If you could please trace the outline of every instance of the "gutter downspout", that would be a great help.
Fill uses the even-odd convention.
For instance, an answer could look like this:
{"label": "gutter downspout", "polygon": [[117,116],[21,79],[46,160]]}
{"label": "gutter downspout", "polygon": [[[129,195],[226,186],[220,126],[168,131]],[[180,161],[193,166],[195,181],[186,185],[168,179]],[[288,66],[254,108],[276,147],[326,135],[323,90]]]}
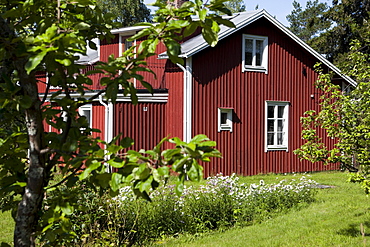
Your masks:
{"label": "gutter downspout", "polygon": [[186,58],[186,62],[185,67],[180,64],[177,64],[182,70],[184,73],[183,80],[184,90],[183,119],[183,141],[187,142],[191,142],[190,141],[192,137],[192,78],[193,80],[192,73],[192,57],[188,57],[190,58]]}
{"label": "gutter downspout", "polygon": [[[113,104],[110,102],[107,103],[109,104],[105,104],[103,101],[102,95],[99,95],[99,103],[105,107],[105,116],[104,141],[108,143],[111,142],[111,141],[113,137]],[[107,164],[107,172],[112,172],[110,167]]]}

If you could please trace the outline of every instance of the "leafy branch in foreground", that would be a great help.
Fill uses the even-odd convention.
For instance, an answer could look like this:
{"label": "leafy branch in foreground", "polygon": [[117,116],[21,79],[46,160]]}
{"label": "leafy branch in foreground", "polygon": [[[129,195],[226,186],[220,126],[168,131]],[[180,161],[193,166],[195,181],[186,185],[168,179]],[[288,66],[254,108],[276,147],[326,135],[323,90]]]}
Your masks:
{"label": "leafy branch in foreground", "polygon": [[[346,62],[349,70],[344,72],[356,80],[358,84],[352,91],[342,91],[339,86],[331,84],[331,75],[322,73],[319,69],[320,75],[317,85],[323,92],[320,104],[321,108],[320,112],[310,111],[306,112],[306,116],[302,118],[302,138],[307,141],[302,147],[294,151],[300,158],[309,160],[313,162],[322,161],[328,163],[335,163],[339,162],[343,167],[352,171],[359,171],[349,179],[354,182],[360,182],[365,189],[366,193],[370,193],[370,181],[369,179],[370,171],[370,76],[369,55],[360,51],[362,51],[360,42],[354,41],[351,48],[351,52]],[[336,141],[335,145],[331,148],[324,146],[316,131],[320,128],[325,129],[328,137],[334,138]]]}
{"label": "leafy branch in foreground", "polygon": [[[122,88],[124,96],[130,95],[133,103],[137,103],[136,90],[131,80],[135,79],[151,91],[151,87],[142,75],[143,71],[151,72],[146,66],[146,58],[155,55],[156,47],[160,42],[164,43],[170,58],[174,63],[184,63],[178,56],[181,51],[178,42],[184,37],[192,34],[199,26],[206,41],[213,46],[218,42],[219,24],[234,26],[231,22],[214,13],[218,12],[231,13],[225,8],[224,0],[186,2],[178,9],[159,2],[154,3],[160,8],[154,18],[156,25],[147,23],[148,28],[131,38],[147,37],[140,45],[128,50],[119,58],[109,57],[108,62],[99,62],[94,70],[84,73],[85,66],[79,63],[79,56],[87,54],[87,47],[97,50],[95,39],[108,40],[114,36],[110,32],[113,23],[101,11],[93,0],[57,1],[36,0],[32,1],[0,1],[0,8],[0,109],[8,112],[0,124],[0,195],[8,200],[3,210],[12,209],[16,222],[14,241],[14,246],[34,246],[39,235],[44,234],[44,241],[62,246],[62,237],[73,233],[67,217],[78,208],[69,194],[61,193],[52,206],[43,210],[43,201],[50,191],[57,190],[61,186],[73,187],[78,185],[78,180],[86,180],[89,187],[96,189],[109,189],[114,195],[122,184],[131,183],[137,195],[146,197],[148,190],[156,188],[161,177],[167,177],[169,172],[168,164],[179,174],[179,183],[177,191],[181,192],[181,185],[187,172],[190,179],[199,179],[202,175],[202,169],[197,160],[207,161],[211,157],[221,156],[214,148],[215,143],[210,141],[204,136],[197,136],[189,143],[185,143],[175,138],[170,140],[176,147],[171,150],[160,152],[161,144],[151,151],[128,151],[122,156],[116,154],[130,146],[132,142],[126,139],[118,145],[114,142],[106,143],[90,134],[99,130],[90,128],[86,117],[79,115],[78,110],[83,105],[92,103],[93,99],[104,95],[106,102],[116,102],[118,89]],[[93,83],[91,76],[98,73],[104,75],[98,83],[104,88],[88,98],[85,93]],[[7,130],[2,126],[15,115],[24,120],[24,129],[12,124]],[[39,90],[43,83],[39,75],[49,78],[45,92]],[[117,173],[107,173],[106,164],[119,168]],[[45,123],[54,128],[56,132],[46,132]],[[57,232],[53,226],[60,223],[62,227]],[[52,94],[48,91],[52,86],[57,90]],[[194,21],[191,16],[199,16]]]}

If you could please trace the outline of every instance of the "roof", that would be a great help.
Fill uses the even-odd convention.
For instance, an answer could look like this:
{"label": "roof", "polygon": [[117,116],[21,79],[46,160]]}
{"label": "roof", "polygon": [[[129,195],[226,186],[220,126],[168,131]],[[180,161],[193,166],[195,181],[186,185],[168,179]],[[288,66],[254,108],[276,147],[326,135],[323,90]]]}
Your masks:
{"label": "roof", "polygon": [[[254,22],[264,17],[292,39],[315,57],[323,64],[324,64],[328,67],[334,72],[339,75],[349,83],[354,86],[358,85],[354,80],[347,76],[342,74],[340,70],[333,64],[299,38],[275,18],[269,14],[266,10],[262,9],[264,10],[250,11],[237,13],[232,16],[229,20],[235,24],[236,28],[230,28],[223,25],[220,25],[219,40],[221,40],[236,32]],[[200,34],[188,40],[181,45],[181,52],[180,57],[184,58],[188,58],[210,46],[204,39],[201,34]],[[167,59],[168,57],[165,51],[164,53],[159,54],[158,59]]]}

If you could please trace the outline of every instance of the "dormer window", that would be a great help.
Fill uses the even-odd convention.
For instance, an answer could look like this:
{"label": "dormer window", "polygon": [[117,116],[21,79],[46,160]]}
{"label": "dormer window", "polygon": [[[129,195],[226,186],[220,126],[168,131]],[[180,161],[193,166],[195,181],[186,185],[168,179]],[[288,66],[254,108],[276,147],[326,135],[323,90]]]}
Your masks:
{"label": "dormer window", "polygon": [[261,72],[265,72],[267,75],[268,53],[268,38],[263,36],[249,35],[243,35],[243,41],[242,70],[243,72],[250,71]]}

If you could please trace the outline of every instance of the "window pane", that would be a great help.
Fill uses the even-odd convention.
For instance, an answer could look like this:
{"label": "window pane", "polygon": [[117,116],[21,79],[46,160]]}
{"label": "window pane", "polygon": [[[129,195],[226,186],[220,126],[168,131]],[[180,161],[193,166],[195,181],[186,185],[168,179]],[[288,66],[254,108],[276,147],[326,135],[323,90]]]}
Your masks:
{"label": "window pane", "polygon": [[285,106],[278,106],[278,118],[283,118],[284,114]]}
{"label": "window pane", "polygon": [[276,107],[272,106],[268,106],[268,118],[274,118],[274,108]]}
{"label": "window pane", "polygon": [[268,120],[267,126],[268,125],[267,127],[267,131],[274,131],[274,122],[276,121],[272,120]]}
{"label": "window pane", "polygon": [[278,120],[277,132],[278,131],[283,131],[283,126],[284,128],[283,124],[284,126],[284,121],[282,120]]}
{"label": "window pane", "polygon": [[227,122],[227,113],[223,112],[221,114],[221,124],[226,124]]}
{"label": "window pane", "polygon": [[274,133],[268,133],[267,136],[267,144],[270,145],[274,145]]}
{"label": "window pane", "polygon": [[89,125],[91,125],[90,120],[90,114],[91,114],[90,110],[84,109],[81,111],[81,116],[85,116],[87,121]]}
{"label": "window pane", "polygon": [[283,145],[283,139],[284,133],[277,133],[277,145]]}
{"label": "window pane", "polygon": [[263,47],[263,41],[261,40],[256,40],[256,66],[260,66],[262,65],[262,61]]}
{"label": "window pane", "polygon": [[251,39],[246,39],[245,42],[245,65],[252,65],[253,55],[253,40]]}

